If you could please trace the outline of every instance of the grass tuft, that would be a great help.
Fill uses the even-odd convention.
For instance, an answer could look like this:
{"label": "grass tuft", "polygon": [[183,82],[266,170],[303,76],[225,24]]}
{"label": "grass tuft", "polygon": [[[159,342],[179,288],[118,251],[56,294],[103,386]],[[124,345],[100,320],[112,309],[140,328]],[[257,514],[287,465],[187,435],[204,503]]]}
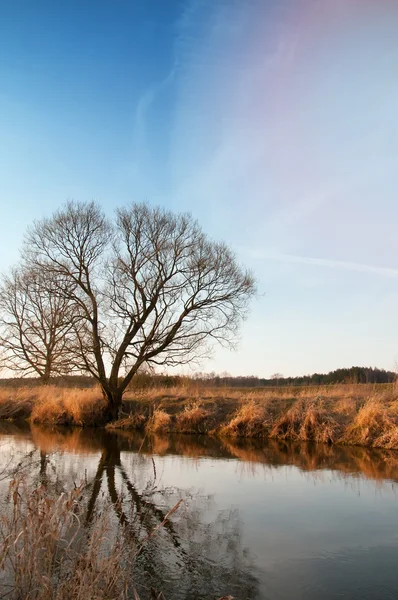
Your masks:
{"label": "grass tuft", "polygon": [[0,419],[25,419],[30,416],[35,398],[35,389],[27,387],[23,387],[18,389],[6,388],[0,389]]}
{"label": "grass tuft", "polygon": [[359,410],[355,416],[353,421],[348,427],[344,437],[344,442],[348,444],[390,448],[398,448],[398,438],[397,415],[388,410],[388,407],[378,398],[370,398]]}
{"label": "grass tuft", "polygon": [[300,441],[312,441],[326,443],[333,443],[337,441],[340,433],[340,427],[338,423],[325,409],[322,399],[307,402],[303,400],[297,401],[292,408],[278,418],[274,424],[270,434],[271,438],[295,440]]}
{"label": "grass tuft", "polygon": [[40,389],[40,393],[32,407],[31,420],[35,423],[47,423],[55,425],[97,425],[103,420],[103,413],[106,405],[99,388],[95,387],[86,389],[73,388],[69,389],[63,388],[56,388],[52,386],[48,386]]}
{"label": "grass tuft", "polygon": [[221,428],[220,432],[222,435],[234,437],[264,437],[268,434],[270,423],[270,416],[266,405],[260,404],[252,399],[247,402],[242,404],[233,416],[231,420]]}
{"label": "grass tuft", "polygon": [[210,426],[209,418],[210,414],[209,411],[205,409],[197,402],[193,402],[192,404],[188,404],[176,417],[176,422],[175,431],[182,433],[208,433]]}
{"label": "grass tuft", "polygon": [[127,414],[115,421],[107,424],[105,428],[109,430],[135,430],[139,431],[145,429],[146,418],[142,413],[133,414]]}
{"label": "grass tuft", "polygon": [[154,410],[152,416],[148,420],[146,426],[146,430],[151,433],[155,433],[168,432],[171,430],[171,416],[166,412],[160,408]]}
{"label": "grass tuft", "polygon": [[4,388],[0,390],[0,419],[25,419],[29,418],[35,423],[46,423],[54,425],[98,425],[103,419],[103,412],[105,408],[105,403],[99,387],[85,388],[62,388],[55,386],[39,386],[41,387]]}

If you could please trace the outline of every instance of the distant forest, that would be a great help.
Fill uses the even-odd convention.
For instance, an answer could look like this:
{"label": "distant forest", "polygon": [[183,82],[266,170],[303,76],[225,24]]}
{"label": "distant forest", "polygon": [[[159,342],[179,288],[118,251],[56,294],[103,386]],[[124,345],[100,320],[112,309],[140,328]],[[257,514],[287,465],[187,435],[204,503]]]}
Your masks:
{"label": "distant forest", "polygon": [[[219,374],[213,373],[208,374],[199,373],[191,377],[175,375],[155,374],[142,372],[137,374],[130,385],[130,389],[135,389],[153,387],[171,387],[198,383],[210,387],[243,387],[252,388],[286,386],[304,386],[317,385],[371,383],[391,383],[395,381],[397,376],[394,372],[376,368],[355,366],[350,368],[338,369],[325,374],[315,374],[296,377],[284,377],[280,374],[275,374],[269,379],[252,376],[232,376],[226,373]],[[96,384],[93,378],[86,376],[67,376],[65,377],[54,377],[49,382],[54,385],[71,387],[75,386],[84,387],[90,387]],[[15,387],[22,385],[31,385],[35,386],[41,383],[39,378],[11,378],[9,379],[0,379],[0,386]]]}
{"label": "distant forest", "polygon": [[376,368],[352,366],[354,367],[338,369],[325,374],[314,373],[314,374],[295,377],[284,377],[280,374],[276,374],[268,379],[253,376],[237,377],[222,374],[221,376],[214,374],[195,377],[212,386],[251,387],[300,386],[338,384],[345,383],[391,383],[395,381],[397,376],[394,372]]}

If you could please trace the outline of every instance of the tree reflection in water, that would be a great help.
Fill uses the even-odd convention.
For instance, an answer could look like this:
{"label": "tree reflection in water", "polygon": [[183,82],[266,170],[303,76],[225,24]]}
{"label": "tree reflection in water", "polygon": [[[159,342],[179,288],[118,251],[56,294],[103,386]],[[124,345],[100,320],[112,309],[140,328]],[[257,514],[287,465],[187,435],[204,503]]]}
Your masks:
{"label": "tree reflection in water", "polygon": [[[86,477],[84,497],[85,509],[85,526],[89,527],[109,501],[113,508],[115,529],[119,525],[123,526],[124,535],[130,536],[140,550],[132,576],[141,599],[150,598],[150,586],[162,591],[166,599],[208,599],[230,594],[238,598],[258,598],[258,584],[249,554],[241,545],[242,525],[238,510],[222,510],[210,521],[207,514],[212,498],[194,491],[162,487],[157,480],[156,461],[148,451],[148,442],[144,453],[137,453],[143,439],[96,431],[41,428],[32,425],[32,439],[38,453],[37,466],[30,475],[34,481],[57,493]],[[81,472],[73,456],[84,454],[90,462],[97,461],[93,476]],[[167,519],[168,513],[181,498],[183,504]]]}

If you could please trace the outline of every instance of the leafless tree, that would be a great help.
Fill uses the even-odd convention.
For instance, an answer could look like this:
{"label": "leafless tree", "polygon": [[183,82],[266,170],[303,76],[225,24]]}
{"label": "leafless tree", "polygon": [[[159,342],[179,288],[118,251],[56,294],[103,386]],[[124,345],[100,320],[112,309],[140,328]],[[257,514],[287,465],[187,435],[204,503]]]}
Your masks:
{"label": "leafless tree", "polygon": [[280,373],[275,373],[271,375],[271,379],[275,381],[277,386],[278,386],[281,379],[283,379],[283,375]]}
{"label": "leafless tree", "polygon": [[245,316],[250,298],[255,294],[255,282],[252,274],[240,266],[231,250],[224,244],[208,239],[194,219],[188,214],[174,214],[161,208],[153,208],[145,204],[135,204],[117,211],[114,222],[109,222],[96,204],[70,202],[52,217],[35,223],[26,236],[25,259],[30,265],[68,284],[64,291],[59,285],[57,293],[75,305],[74,313],[80,315],[79,325],[75,327],[75,356],[80,368],[92,374],[98,381],[108,402],[108,419],[115,418],[121,405],[123,393],[142,365],[175,366],[208,354],[213,341],[229,345],[234,343],[241,320]]}
{"label": "leafless tree", "polygon": [[73,316],[71,303],[65,296],[55,293],[55,286],[60,285],[54,278],[37,270],[24,267],[12,269],[10,276],[3,277],[0,288],[0,363],[3,368],[9,369],[21,375],[37,374],[45,384],[52,376],[65,374],[71,371],[70,354],[68,350],[68,344],[73,328]]}

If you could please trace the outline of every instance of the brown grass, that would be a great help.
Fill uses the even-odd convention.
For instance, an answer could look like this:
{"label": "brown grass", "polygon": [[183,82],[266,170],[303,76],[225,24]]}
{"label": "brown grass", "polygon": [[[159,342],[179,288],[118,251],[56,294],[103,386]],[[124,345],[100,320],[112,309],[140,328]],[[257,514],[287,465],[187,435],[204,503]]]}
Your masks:
{"label": "brown grass", "polygon": [[0,389],[0,418],[4,419],[15,418],[30,418],[32,422],[48,423],[58,425],[95,425],[100,423],[103,417],[103,411],[105,407],[105,402],[98,387],[88,388],[62,388],[54,386],[24,387],[19,389],[7,388]]}
{"label": "brown grass", "polygon": [[36,392],[35,388],[23,387],[18,389],[6,388],[0,388],[0,419],[25,419],[30,416],[36,396]]}
{"label": "brown grass", "polygon": [[236,437],[266,437],[268,433],[271,421],[267,403],[262,404],[253,400],[249,400],[240,406],[229,422],[222,426],[220,430],[221,435]]}
{"label": "brown grass", "polygon": [[[230,437],[266,438],[360,445],[398,449],[398,387],[369,384],[356,384],[300,388],[282,388],[242,390],[234,388],[202,388],[197,384],[187,384],[177,388],[152,388],[129,391],[125,396],[123,409],[126,414],[119,421],[108,426],[110,428],[145,430],[150,433],[157,433],[174,431],[181,433],[215,433]],[[99,388],[64,388],[49,386],[29,388],[0,388],[0,419],[30,417],[31,421],[50,424],[95,425],[101,424],[104,403]]]}
{"label": "brown grass", "polygon": [[146,417],[142,414],[138,413],[131,413],[123,416],[117,420],[106,425],[106,429],[111,430],[141,430],[145,428],[146,421]]}
{"label": "brown grass", "polygon": [[270,435],[271,438],[295,440],[300,441],[312,441],[326,443],[335,443],[339,439],[340,429],[339,424],[327,410],[322,400],[312,400],[306,401],[301,399],[291,408],[286,412],[278,417],[272,428]]}
{"label": "brown grass", "polygon": [[212,424],[209,420],[210,413],[197,402],[194,402],[184,407],[184,410],[177,415],[175,429],[177,432],[190,433],[207,433]]}
{"label": "brown grass", "polygon": [[345,443],[357,445],[378,447],[391,448],[398,448],[398,423],[397,414],[391,410],[391,407],[381,401],[381,398],[371,398],[361,407],[351,423],[348,426],[344,436]]}
{"label": "brown grass", "polygon": [[171,428],[171,416],[165,411],[160,408],[154,410],[152,416],[148,420],[146,426],[146,430],[152,433],[169,432]]}
{"label": "brown grass", "polygon": [[10,510],[3,513],[0,524],[0,567],[1,589],[10,598],[18,599],[27,598],[34,600],[66,600],[72,598],[83,598],[111,600],[127,598],[131,573],[131,566],[135,548],[128,545],[122,535],[112,533],[109,510],[105,510],[88,529],[83,526],[81,499],[83,488],[79,487],[58,496],[53,496],[43,487],[30,489],[25,482],[13,480],[10,489]]}
{"label": "brown grass", "polygon": [[40,395],[33,405],[31,416],[31,421],[36,422],[58,424],[87,425],[95,425],[101,422],[105,406],[105,402],[98,388],[79,389],[75,388],[67,389],[49,387],[41,389]]}

